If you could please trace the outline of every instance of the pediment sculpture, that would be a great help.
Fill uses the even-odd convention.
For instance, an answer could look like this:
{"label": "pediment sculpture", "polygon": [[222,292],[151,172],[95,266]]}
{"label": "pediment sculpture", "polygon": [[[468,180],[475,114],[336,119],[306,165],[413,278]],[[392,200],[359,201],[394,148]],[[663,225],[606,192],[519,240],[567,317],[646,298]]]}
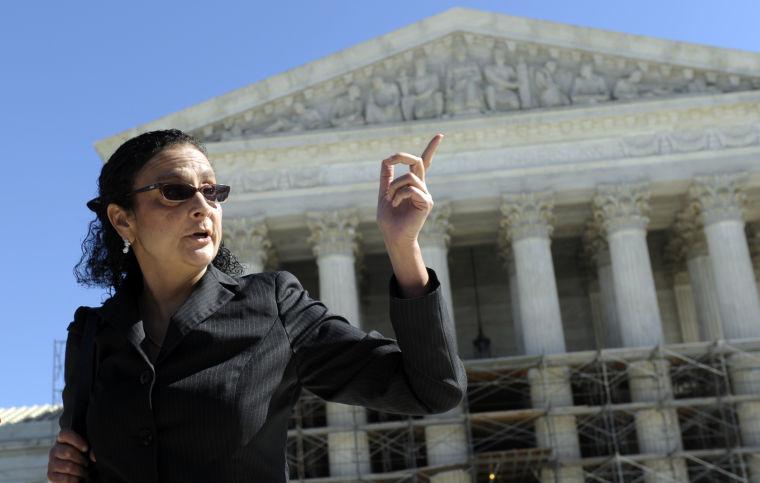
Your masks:
{"label": "pediment sculpture", "polygon": [[565,50],[526,43],[518,44],[510,40],[456,33],[437,41],[391,57],[328,82],[309,88],[310,93],[296,93],[284,99],[274,99],[268,103],[198,130],[194,133],[206,141],[221,141],[315,130],[356,128],[362,126],[445,118],[476,116],[530,109],[558,108],[619,102],[634,102],[639,99],[684,95],[710,94],[760,88],[759,79],[613,57],[570,49]]}

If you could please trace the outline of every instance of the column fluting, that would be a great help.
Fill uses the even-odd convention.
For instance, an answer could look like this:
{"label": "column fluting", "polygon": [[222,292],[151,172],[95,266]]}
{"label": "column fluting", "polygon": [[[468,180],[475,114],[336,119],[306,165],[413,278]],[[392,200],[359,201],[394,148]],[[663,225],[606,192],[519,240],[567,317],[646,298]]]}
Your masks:
{"label": "column fluting", "polygon": [[[308,226],[311,234],[308,240],[312,245],[317,262],[319,274],[320,299],[332,312],[342,315],[353,325],[361,328],[357,280],[355,268],[358,249],[358,218],[354,209],[345,209],[336,211],[318,212],[310,212],[306,214]],[[364,408],[332,402],[326,402],[327,423],[329,427],[345,429],[345,431],[331,431],[328,435],[328,456],[331,476],[351,476],[371,473],[368,436],[366,431],[357,427],[366,424],[366,412]]]}

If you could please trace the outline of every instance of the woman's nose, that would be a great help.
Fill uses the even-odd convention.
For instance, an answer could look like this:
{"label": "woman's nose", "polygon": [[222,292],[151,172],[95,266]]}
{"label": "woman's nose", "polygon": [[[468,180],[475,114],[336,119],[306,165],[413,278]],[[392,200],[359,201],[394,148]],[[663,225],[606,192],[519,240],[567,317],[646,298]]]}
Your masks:
{"label": "woman's nose", "polygon": [[196,192],[193,197],[191,202],[192,204],[192,216],[197,217],[199,216],[204,217],[208,215],[214,208],[215,210],[215,205],[203,196],[200,192]]}

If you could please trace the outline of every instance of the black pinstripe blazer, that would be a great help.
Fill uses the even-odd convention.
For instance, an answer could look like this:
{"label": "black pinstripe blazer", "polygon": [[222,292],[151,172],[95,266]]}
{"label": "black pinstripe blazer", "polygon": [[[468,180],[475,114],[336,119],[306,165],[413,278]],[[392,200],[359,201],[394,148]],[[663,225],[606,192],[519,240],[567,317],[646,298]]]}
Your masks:
{"label": "black pinstripe blazer", "polygon": [[[390,280],[390,315],[397,341],[373,331],[365,333],[309,296],[294,275],[285,271],[260,273],[239,278],[230,277],[211,265],[186,301],[172,317],[162,348],[153,365],[143,350],[145,335],[136,307],[137,287],[121,289],[96,310],[102,317],[96,335],[96,369],[87,414],[87,438],[97,457],[97,481],[118,482],[283,482],[289,480],[285,452],[288,419],[303,386],[326,400],[415,415],[443,412],[459,404],[467,385],[463,363],[455,352],[455,337],[435,272],[429,268],[430,288],[425,296],[402,300],[395,277]],[[61,427],[71,426],[72,385],[84,320],[76,320],[69,325]]]}

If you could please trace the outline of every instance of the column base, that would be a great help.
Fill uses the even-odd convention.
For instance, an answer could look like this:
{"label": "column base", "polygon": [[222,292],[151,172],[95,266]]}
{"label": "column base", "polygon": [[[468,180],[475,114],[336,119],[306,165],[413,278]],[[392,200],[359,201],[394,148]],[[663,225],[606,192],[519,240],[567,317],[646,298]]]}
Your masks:
{"label": "column base", "polygon": [[472,483],[473,480],[468,472],[464,470],[456,470],[452,471],[448,471],[435,474],[430,477],[430,482],[435,483]]}
{"label": "column base", "polygon": [[754,454],[745,456],[745,464],[747,465],[748,481],[750,483],[760,483],[760,454]]}
{"label": "column base", "polygon": [[468,440],[465,426],[461,424],[432,424],[425,427],[425,441],[427,454],[428,464],[432,466],[440,465],[464,463],[468,462]]}
{"label": "column base", "polygon": [[564,415],[560,416],[547,416],[536,419],[535,425],[536,441],[538,447],[549,448],[553,450],[554,455],[558,460],[579,458],[581,456],[575,416],[571,415]]}
{"label": "column base", "polygon": [[569,406],[573,406],[573,402],[572,391],[570,381],[570,372],[569,368],[562,366],[557,367],[551,367],[533,368],[528,371],[528,375],[532,404],[534,408],[539,408],[549,406],[556,407]]}
{"label": "column base", "polygon": [[370,474],[371,472],[368,438],[366,431],[347,431],[341,432],[329,433],[327,439],[330,476],[349,476]]}
{"label": "column base", "polygon": [[584,473],[582,467],[560,467],[558,468],[545,468],[541,470],[541,483],[585,483]]}
{"label": "column base", "polygon": [[663,458],[665,459],[649,460],[645,461],[643,464],[648,470],[643,480],[647,483],[664,483],[685,482],[689,482],[687,467],[685,461],[679,458]]}
{"label": "column base", "polygon": [[677,414],[674,409],[648,409],[635,412],[635,423],[639,447],[640,454],[668,454],[682,449],[681,437]]}

